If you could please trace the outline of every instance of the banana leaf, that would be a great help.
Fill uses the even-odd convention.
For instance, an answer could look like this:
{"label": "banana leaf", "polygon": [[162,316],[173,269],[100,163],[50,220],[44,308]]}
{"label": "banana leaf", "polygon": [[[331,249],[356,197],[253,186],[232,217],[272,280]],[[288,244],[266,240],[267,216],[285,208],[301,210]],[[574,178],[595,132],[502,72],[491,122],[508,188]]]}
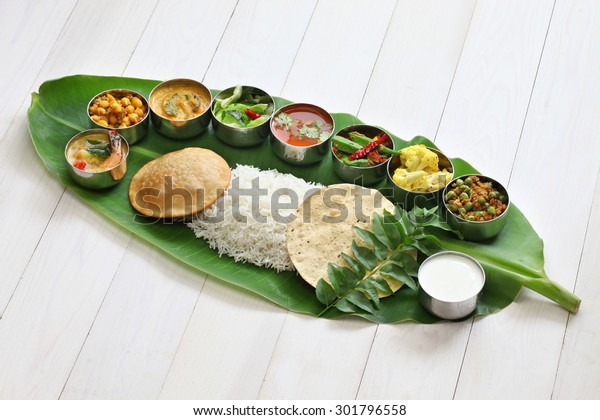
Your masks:
{"label": "banana leaf", "polygon": [[[161,81],[119,77],[76,75],[48,81],[41,85],[38,93],[33,93],[28,115],[29,129],[34,146],[46,168],[91,206],[114,222],[187,265],[221,280],[251,291],[291,311],[315,315],[322,311],[323,305],[317,300],[314,289],[293,272],[278,273],[273,270],[235,262],[231,257],[221,257],[182,223],[165,223],[140,217],[129,204],[128,189],[130,179],[145,163],[165,153],[191,146],[208,148],[218,153],[233,167],[236,163],[252,165],[264,169],[274,169],[327,185],[342,182],[331,170],[331,159],[328,155],[321,163],[308,167],[290,166],[272,154],[268,141],[254,148],[241,150],[219,142],[210,129],[202,135],[186,141],[170,139],[159,134],[151,127],[146,138],[130,147],[128,174],[122,183],[110,190],[92,191],[78,186],[68,175],[64,151],[67,141],[78,132],[93,127],[85,111],[89,100],[99,92],[115,88],[132,89],[148,97],[149,93]],[[579,299],[549,280],[544,271],[543,243],[521,212],[512,204],[506,228],[496,239],[481,243],[474,243],[460,240],[450,235],[439,233],[445,248],[465,252],[477,258],[485,269],[487,279],[483,295],[473,316],[491,314],[509,305],[516,297],[524,285],[547,296],[573,312],[577,310]],[[405,287],[392,296],[382,300],[380,307],[373,315],[360,315],[371,321],[381,323],[412,321],[423,323],[433,323],[441,321],[424,310],[419,303],[415,292]],[[361,122],[357,117],[348,114],[332,113],[337,129]],[[453,160],[456,175],[478,172],[470,164],[458,158]],[[435,148],[431,141],[419,136],[410,142],[394,137],[398,149],[412,143],[422,143]],[[344,315],[334,310],[326,313],[327,317],[335,318]],[[290,102],[282,98],[275,98],[277,108]],[[386,188],[384,181],[375,187]]]}

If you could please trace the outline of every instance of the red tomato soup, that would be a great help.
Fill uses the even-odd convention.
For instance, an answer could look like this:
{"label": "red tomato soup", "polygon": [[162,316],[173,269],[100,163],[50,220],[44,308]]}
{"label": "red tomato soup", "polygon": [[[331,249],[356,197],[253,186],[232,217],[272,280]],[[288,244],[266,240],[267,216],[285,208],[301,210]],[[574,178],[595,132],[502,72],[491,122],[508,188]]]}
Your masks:
{"label": "red tomato soup", "polygon": [[311,146],[327,140],[333,132],[333,121],[328,113],[322,109],[313,105],[305,104],[291,104],[282,108],[271,121],[271,125],[273,133],[278,139],[291,145],[300,146]]}

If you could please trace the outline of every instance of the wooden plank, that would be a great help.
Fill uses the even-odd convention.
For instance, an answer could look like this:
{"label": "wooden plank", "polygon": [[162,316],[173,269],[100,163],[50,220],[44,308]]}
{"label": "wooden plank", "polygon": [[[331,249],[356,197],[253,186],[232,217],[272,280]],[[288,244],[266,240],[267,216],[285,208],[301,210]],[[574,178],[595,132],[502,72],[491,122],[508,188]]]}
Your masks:
{"label": "wooden plank", "polygon": [[[9,159],[2,167],[3,192],[15,202],[25,203],[21,207],[1,206],[0,219],[11,221],[3,226],[3,234],[19,240],[19,251],[10,262],[5,254],[0,257],[2,266],[11,266],[11,278],[2,278],[7,285],[3,291],[19,285],[0,325],[3,357],[0,374],[3,378],[0,395],[13,398],[57,398],[71,369],[96,313],[116,270],[129,236],[114,228],[69,193],[55,210],[53,220],[48,223],[62,190],[56,179],[42,170],[24,171],[18,159]],[[109,1],[102,3],[79,2],[38,77],[38,81],[75,72],[121,74],[153,8],[154,3]],[[18,150],[22,161],[41,166],[26,134],[24,113],[19,116],[1,146],[7,150]],[[103,27],[107,21],[115,27],[105,35],[102,42],[97,42],[97,33],[86,29],[90,27]],[[5,304],[8,296],[1,296]]]}
{"label": "wooden plank", "polygon": [[211,62],[204,81],[210,88],[223,89],[239,84],[244,84],[258,87],[274,95],[280,95],[285,81],[316,4],[316,0],[304,0],[284,3],[274,0],[239,1],[230,23],[219,44],[219,49]]}
{"label": "wooden plank", "polygon": [[[600,367],[597,350],[600,345],[600,337],[598,330],[600,296],[597,278],[597,258],[600,247],[597,234],[599,230],[600,184],[597,176],[594,200],[581,260],[579,266],[575,291],[582,299],[582,308],[578,314],[570,316],[564,341],[555,385],[552,396],[557,399],[598,399],[600,395]],[[576,60],[577,66],[569,68],[572,88],[577,90],[568,96],[576,96],[580,99],[568,98],[575,104],[575,108],[571,108],[567,102],[562,110],[574,120],[561,124],[564,128],[570,130],[568,138],[576,141],[573,151],[585,148],[585,161],[573,164],[578,166],[591,164],[592,168],[585,168],[585,173],[574,174],[570,181],[585,184],[580,186],[581,196],[587,199],[591,180],[588,176],[598,163],[594,155],[597,151],[598,127],[597,112],[600,107],[597,75],[600,70],[600,49],[596,41],[600,35],[598,24],[600,9],[595,1],[575,4],[566,12],[568,25],[559,29],[561,43],[567,43],[572,50],[571,55],[564,58],[565,62],[559,71],[561,76],[566,72],[567,60]],[[576,249],[570,250],[567,245],[562,247],[562,254],[557,252],[555,258],[563,257],[568,254],[572,259],[576,258]],[[569,162],[576,159],[565,147]],[[583,223],[586,219],[582,208],[578,215],[584,219],[579,221]],[[577,215],[568,218],[572,225],[576,223],[574,219]],[[574,50],[579,42],[579,54]],[[572,196],[576,197],[577,191],[573,191]],[[572,109],[578,109],[575,114]],[[553,102],[560,98],[553,98]],[[557,55],[563,52],[558,50]]]}
{"label": "wooden plank", "polygon": [[166,257],[158,250],[135,238],[129,245],[77,360],[61,395],[61,399],[144,399],[157,397],[167,374],[206,277],[195,271],[183,266],[178,261]]}
{"label": "wooden plank", "polygon": [[600,176],[597,180],[592,212],[588,228],[580,266],[578,273],[575,291],[583,300],[583,309],[576,315],[570,316],[568,323],[552,398],[557,399],[585,399],[596,400],[600,399],[600,362],[598,358],[598,350],[600,346],[600,333],[597,328],[600,323],[600,292],[600,284],[597,280],[598,272],[597,257],[600,253],[600,237],[596,233],[600,231]]}
{"label": "wooden plank", "polygon": [[[209,278],[197,304],[159,398],[240,398],[256,398],[285,317],[285,311],[255,296]],[[267,90],[274,95],[280,94],[286,75],[290,68],[314,7],[314,1],[287,3],[271,0],[239,3],[207,73],[205,82],[209,85],[225,88],[229,85],[243,82],[255,85]],[[295,16],[287,22],[285,34],[281,34],[276,44],[287,45],[288,50],[278,56],[277,64],[273,66],[271,72],[266,72],[256,58],[261,49],[259,44],[251,56],[249,50],[237,46],[240,39],[247,40],[250,28],[253,38],[266,41],[273,33],[273,29],[281,25],[281,16]],[[240,69],[246,69],[243,76]]]}
{"label": "wooden plank", "polygon": [[135,53],[131,58],[124,75],[135,77],[162,80],[181,77],[202,80],[213,56],[236,4],[236,0],[225,0],[217,2],[199,2],[192,0],[160,1],[155,12],[137,46]]}
{"label": "wooden plank", "polygon": [[0,324],[0,378],[0,398],[7,399],[39,398],[44,399],[57,398],[61,391],[113,276],[120,262],[129,236],[82,204],[69,190],[63,197],[46,231]]}
{"label": "wooden plank", "polygon": [[10,0],[4,2],[0,19],[0,37],[3,41],[0,45],[0,55],[6,58],[0,68],[0,125],[0,142],[2,141],[17,111],[22,99],[28,94],[32,84],[46,59],[75,5],[75,0],[62,0],[54,2],[45,2]]}
{"label": "wooden plank", "polygon": [[[435,133],[467,33],[475,2],[445,2],[441,1],[413,2],[403,1],[398,4],[359,114],[362,120],[385,127],[409,139],[418,134]],[[399,326],[379,326],[373,344],[357,396],[362,399],[407,398],[451,398],[464,350],[469,328],[467,324],[460,324],[427,326],[411,324],[403,324]]]}
{"label": "wooden plank", "polygon": [[314,103],[330,111],[356,113],[359,107],[389,21],[396,3],[390,0],[374,2],[360,0],[330,1],[318,3],[283,90],[283,96],[293,101]]}
{"label": "wooden plank", "polygon": [[[0,167],[0,186],[6,197],[11,197],[11,201],[20,206],[0,206],[0,231],[4,237],[19,238],[16,242],[3,242],[0,246],[0,265],[7,268],[0,286],[0,316],[4,310],[49,220],[62,192],[62,188],[43,168],[31,144],[26,124],[26,112],[30,99],[26,97],[5,139],[0,145],[0,151],[6,156],[19,156],[14,159],[8,159]],[[103,3],[78,3],[36,80],[36,86],[45,80],[74,73],[109,74],[121,74],[153,8],[153,3],[140,1],[124,3],[113,0]],[[115,29],[107,32],[103,42],[97,42],[97,33],[86,29],[90,27],[103,27],[105,21],[112,21]],[[124,13],[118,14],[112,13],[117,6]]]}
{"label": "wooden plank", "polygon": [[271,357],[271,352],[277,340],[286,312],[276,306],[240,289],[215,280],[209,276],[200,296],[170,371],[160,395],[160,399],[254,399],[258,394],[263,378]]}
{"label": "wooden plank", "polygon": [[302,399],[307,400],[330,399],[354,399],[370,349],[376,326],[363,320],[352,318],[341,320],[325,320],[297,314],[289,313],[286,319],[261,390],[258,398],[263,399]]}
{"label": "wooden plank", "polygon": [[470,329],[469,323],[442,323],[444,324],[426,326],[409,324],[395,325],[379,325],[357,396],[360,399],[426,399],[436,400],[452,398],[456,381],[458,377]]}
{"label": "wooden plank", "polygon": [[416,2],[408,0],[398,0],[395,13],[361,106],[359,116],[363,121],[384,127],[404,139],[410,139],[418,134],[433,139],[440,119],[472,15],[475,1],[449,1],[429,0]]}
{"label": "wooden plank", "polygon": [[[572,2],[557,0],[554,10],[509,186],[511,196],[531,222],[545,242],[546,271],[548,275],[568,288],[573,288],[579,263],[594,187],[600,163],[595,157],[600,153],[600,145],[590,133],[598,133],[600,125],[597,115],[600,91],[597,79],[600,69],[600,46],[597,42],[600,7],[596,2]],[[495,316],[484,319],[474,324],[456,394],[456,398],[507,398],[550,399],[563,341],[567,312],[543,298],[526,290],[513,305]],[[569,192],[565,199],[556,199],[557,186],[568,186]],[[577,197],[575,206],[571,197]]]}

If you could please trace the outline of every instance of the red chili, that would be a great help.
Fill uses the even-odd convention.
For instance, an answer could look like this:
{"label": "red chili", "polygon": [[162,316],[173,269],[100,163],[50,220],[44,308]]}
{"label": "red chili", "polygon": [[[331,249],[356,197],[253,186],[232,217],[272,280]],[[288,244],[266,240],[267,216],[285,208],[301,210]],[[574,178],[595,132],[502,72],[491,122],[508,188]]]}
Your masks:
{"label": "red chili", "polygon": [[254,111],[249,108],[246,108],[245,111],[246,115],[253,120],[255,120],[261,117],[261,115]]}
{"label": "red chili", "polygon": [[86,162],[82,160],[78,160],[72,165],[76,168],[81,170],[85,170],[87,163]]}
{"label": "red chili", "polygon": [[378,139],[369,143],[360,149],[350,155],[348,158],[351,161],[363,158],[381,144],[388,138],[387,134],[383,133],[379,137]]}

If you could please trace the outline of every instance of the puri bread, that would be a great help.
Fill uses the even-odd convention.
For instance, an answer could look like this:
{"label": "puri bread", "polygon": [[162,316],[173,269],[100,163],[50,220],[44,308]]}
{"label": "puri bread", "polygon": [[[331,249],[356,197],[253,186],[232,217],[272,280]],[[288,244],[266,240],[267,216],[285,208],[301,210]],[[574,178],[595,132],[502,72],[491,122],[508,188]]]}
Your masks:
{"label": "puri bread", "polygon": [[[315,287],[320,278],[324,278],[327,282],[327,267],[329,262],[344,266],[348,265],[341,256],[342,252],[352,256],[351,246],[353,239],[364,246],[352,228],[356,226],[369,230],[371,226],[371,215],[375,212],[383,215],[384,208],[393,213],[394,205],[377,190],[366,188],[352,184],[336,184],[328,186],[306,199],[296,212],[296,218],[288,224],[286,234],[288,253],[296,269],[305,281]],[[392,290],[397,291],[402,284],[392,279],[386,279]]]}
{"label": "puri bread", "polygon": [[161,218],[179,218],[189,216],[201,211],[215,202],[217,198],[223,194],[230,184],[231,172],[228,164],[221,156],[210,150],[201,148],[187,148],[166,154],[147,163],[132,178],[129,189],[129,198],[132,206],[140,213],[146,216]]}

